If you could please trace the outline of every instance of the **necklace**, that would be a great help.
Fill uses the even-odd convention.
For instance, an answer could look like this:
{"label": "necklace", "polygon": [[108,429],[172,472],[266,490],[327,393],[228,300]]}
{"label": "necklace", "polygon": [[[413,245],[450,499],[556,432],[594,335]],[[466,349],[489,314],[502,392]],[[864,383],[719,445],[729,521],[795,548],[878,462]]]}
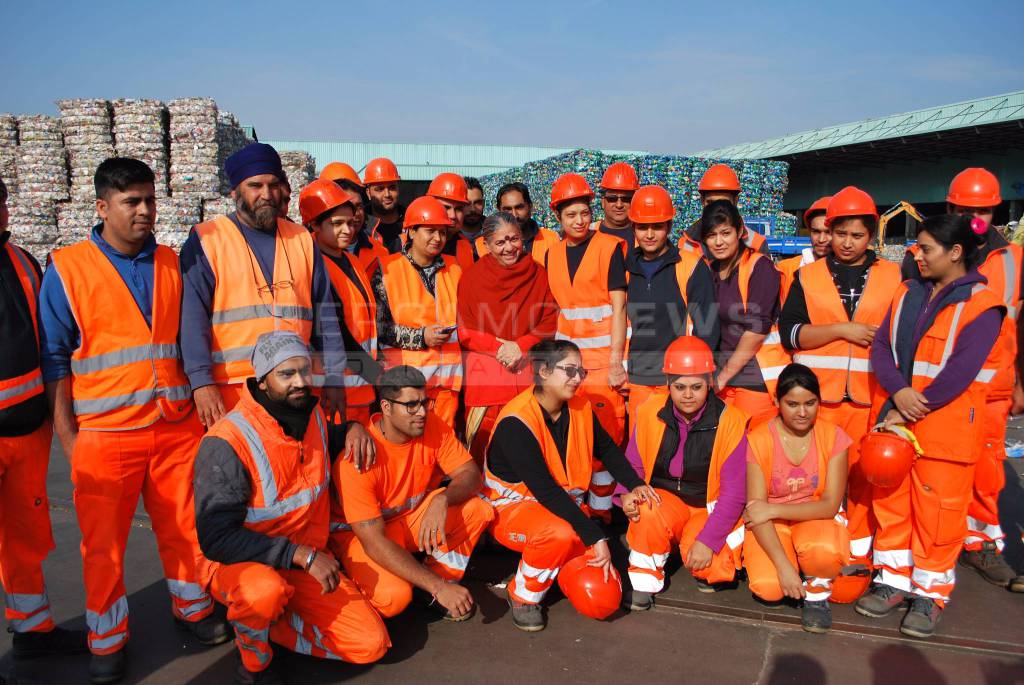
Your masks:
{"label": "necklace", "polygon": [[[777,432],[782,441],[787,453],[787,457],[791,463],[800,464],[805,458],[810,446],[811,431],[802,438],[789,434],[780,420],[777,428]],[[793,455],[797,455],[798,459],[794,462],[792,458]]]}

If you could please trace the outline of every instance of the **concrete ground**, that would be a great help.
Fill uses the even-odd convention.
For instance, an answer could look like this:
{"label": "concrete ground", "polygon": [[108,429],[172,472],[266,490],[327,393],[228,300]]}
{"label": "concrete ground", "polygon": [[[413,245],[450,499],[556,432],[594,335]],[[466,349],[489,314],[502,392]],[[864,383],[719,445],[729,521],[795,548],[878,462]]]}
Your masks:
{"label": "concrete ground", "polygon": [[[538,634],[524,634],[512,628],[501,582],[515,567],[516,557],[498,550],[478,550],[467,577],[480,611],[467,623],[446,623],[424,609],[412,608],[388,625],[394,647],[380,664],[359,667],[297,656],[278,649],[277,663],[287,682],[306,685],[353,681],[366,684],[398,682],[518,684],[533,682],[607,684],[650,682],[782,683],[956,684],[1010,685],[1024,682],[1024,598],[987,584],[972,572],[961,569],[953,602],[945,613],[937,637],[928,642],[903,638],[898,632],[899,616],[875,622],[861,617],[848,606],[834,606],[835,630],[826,636],[801,632],[797,608],[766,609],[753,601],[745,585],[711,595],[697,593],[687,573],[674,573],[655,610],[640,614],[619,613],[603,623],[583,618],[556,592],[551,593],[548,629]],[[126,582],[131,612],[127,683],[200,685],[231,682],[236,659],[233,644],[204,649],[172,623],[168,598],[148,518],[141,506],[128,543]],[[51,514],[57,547],[44,564],[55,618],[63,627],[84,629],[84,601],[78,528],[73,512],[67,462],[55,448],[50,469]],[[13,662],[8,633],[0,633],[0,672],[38,683],[85,683],[88,655],[31,662]],[[1024,573],[1024,517],[1023,460],[1010,460],[1003,507],[1008,538],[1007,558]],[[1013,426],[1010,439],[1024,438],[1024,428]],[[618,546],[620,564],[625,552]]]}

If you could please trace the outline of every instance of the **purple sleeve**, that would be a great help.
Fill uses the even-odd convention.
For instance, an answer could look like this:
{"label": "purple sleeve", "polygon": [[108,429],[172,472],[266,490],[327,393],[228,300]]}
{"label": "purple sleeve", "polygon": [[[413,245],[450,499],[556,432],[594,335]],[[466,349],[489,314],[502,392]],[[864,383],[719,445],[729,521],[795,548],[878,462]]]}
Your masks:
{"label": "purple sleeve", "polygon": [[998,308],[992,308],[984,312],[964,327],[944,368],[923,391],[931,411],[938,410],[964,392],[982,368],[997,339],[1002,321],[1002,311]]}
{"label": "purple sleeve", "polygon": [[[632,432],[631,437],[625,451],[625,456],[627,461],[641,479],[644,478],[642,459],[639,453],[636,436],[636,428]],[[621,506],[621,495],[630,491],[620,483],[616,482],[616,486],[613,495],[613,501],[617,506]]]}
{"label": "purple sleeve", "polygon": [[748,304],[746,318],[746,329],[757,334],[767,335],[773,325],[777,322],[779,315],[780,283],[780,274],[774,267],[770,259],[761,259],[755,266],[752,272],[748,286]]}
{"label": "purple sleeve", "polygon": [[725,461],[720,474],[720,490],[718,499],[713,511],[696,539],[717,553],[721,550],[728,536],[733,530],[740,518],[746,503],[746,468],[748,444],[745,436]]}
{"label": "purple sleeve", "polygon": [[870,354],[871,368],[880,384],[890,396],[902,389],[907,388],[908,384],[898,369],[892,355],[890,331],[892,310],[890,306],[882,323],[877,330],[872,343]]}
{"label": "purple sleeve", "polygon": [[184,368],[193,390],[213,384],[211,347],[212,341],[211,318],[215,279],[199,237],[193,230],[182,246],[180,256],[183,286],[180,333],[180,342]]}

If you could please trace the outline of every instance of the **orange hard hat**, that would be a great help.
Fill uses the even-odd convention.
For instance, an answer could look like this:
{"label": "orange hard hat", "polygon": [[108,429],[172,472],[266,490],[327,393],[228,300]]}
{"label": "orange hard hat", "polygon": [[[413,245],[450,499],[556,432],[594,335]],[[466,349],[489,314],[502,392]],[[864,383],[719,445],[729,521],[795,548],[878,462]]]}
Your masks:
{"label": "orange hard hat", "polygon": [[606,170],[600,183],[602,189],[626,191],[636,191],[639,187],[639,183],[636,171],[632,166],[624,162],[616,162],[609,166]]}
{"label": "orange hard hat", "polygon": [[873,485],[884,488],[892,488],[903,482],[910,472],[916,455],[914,444],[907,438],[890,432],[872,431],[863,436],[860,442],[860,453],[858,463],[865,478]]}
{"label": "orange hard hat", "polygon": [[585,616],[600,620],[608,617],[618,609],[622,600],[622,590],[621,581],[611,574],[606,582],[601,568],[587,566],[588,554],[583,554],[570,560],[563,565],[558,576],[559,587],[577,611]]}
{"label": "orange hard hat", "polygon": [[694,336],[683,336],[674,340],[668,347],[665,353],[663,371],[667,376],[690,376],[712,374],[716,368],[712,351],[704,341]]}
{"label": "orange hard hat", "polygon": [[320,179],[335,181],[345,179],[350,181],[362,187],[363,183],[358,174],[352,166],[343,162],[331,162],[325,166],[319,175]]}
{"label": "orange hard hat", "polygon": [[715,164],[708,168],[702,177],[698,187],[698,191],[726,191],[739,193],[741,189],[739,179],[735,171],[730,167],[724,164]]}
{"label": "orange hard hat", "polygon": [[879,217],[876,206],[872,197],[866,192],[854,186],[847,186],[832,196],[827,205],[825,226],[831,228],[834,221],[839,218],[861,216],[872,216],[876,221]]}
{"label": "orange hard hat", "polygon": [[649,224],[670,221],[675,217],[675,209],[670,195],[663,187],[655,185],[648,185],[638,189],[633,196],[628,213],[628,217],[634,224]]}
{"label": "orange hard hat", "polygon": [[556,179],[552,187],[550,201],[550,206],[553,211],[557,211],[556,206],[570,199],[585,199],[588,203],[594,199],[594,193],[583,176],[575,173],[566,173]]}
{"label": "orange hard hat", "polygon": [[805,212],[803,216],[805,227],[809,227],[812,215],[819,212],[826,213],[828,205],[833,196],[823,196],[814,202]]}
{"label": "orange hard hat", "polygon": [[302,222],[307,225],[319,216],[341,205],[353,201],[351,195],[332,181],[324,179],[316,179],[302,189],[299,196],[299,208]]}
{"label": "orange hard hat", "polygon": [[447,210],[436,198],[429,196],[422,196],[412,201],[407,208],[404,217],[403,228],[408,229],[420,226],[439,226],[448,227],[453,225],[447,214]]}
{"label": "orange hard hat", "polygon": [[427,195],[457,203],[468,204],[468,187],[463,177],[457,174],[448,172],[444,172],[436,176],[430,184],[427,191]]}
{"label": "orange hard hat", "polygon": [[986,169],[979,167],[972,167],[964,170],[955,176],[950,185],[946,201],[951,204],[964,207],[984,208],[998,206],[1002,201],[999,182],[995,175]]}
{"label": "orange hard hat", "polygon": [[833,603],[848,604],[855,602],[866,592],[871,582],[871,568],[860,568],[858,573],[847,575],[840,575],[833,580],[831,594],[828,600]]}
{"label": "orange hard hat", "polygon": [[396,165],[388,158],[381,157],[373,159],[367,163],[364,173],[363,184],[388,183],[395,183],[401,180]]}

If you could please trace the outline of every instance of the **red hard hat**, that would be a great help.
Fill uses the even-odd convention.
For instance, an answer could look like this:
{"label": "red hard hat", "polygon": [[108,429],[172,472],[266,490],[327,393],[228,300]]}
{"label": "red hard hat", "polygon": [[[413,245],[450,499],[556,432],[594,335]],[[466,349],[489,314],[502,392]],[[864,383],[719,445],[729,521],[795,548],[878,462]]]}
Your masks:
{"label": "red hard hat", "polygon": [[550,202],[550,206],[553,211],[557,211],[556,206],[570,199],[585,199],[588,203],[594,199],[594,193],[583,176],[575,173],[567,173],[558,177],[552,186]]}
{"label": "red hard hat", "polygon": [[889,432],[872,431],[863,436],[860,442],[860,453],[858,463],[866,479],[875,486],[889,488],[897,486],[908,476],[916,455],[914,446],[908,439]]}
{"label": "red hard hat", "polygon": [[820,212],[827,212],[827,208],[832,196],[823,196],[814,202],[805,212],[803,216],[805,227],[809,227],[812,216],[810,215]]}
{"label": "red hard hat", "polygon": [[420,226],[440,226],[447,227],[452,226],[452,222],[448,217],[446,209],[435,197],[423,196],[412,201],[407,208],[404,217],[403,228],[408,229]]}
{"label": "red hard hat", "polygon": [[389,159],[382,157],[373,159],[367,163],[364,173],[363,184],[386,183],[395,183],[401,180],[396,165]]}
{"label": "red hard hat", "polygon": [[698,187],[698,191],[716,191],[741,192],[740,183],[736,172],[730,167],[724,164],[715,164],[707,169],[700,181]]}
{"label": "red hard hat", "polygon": [[341,205],[352,201],[352,196],[331,180],[321,179],[316,179],[301,190],[299,197],[299,206],[302,222],[307,225],[320,215]]}
{"label": "red hard hat", "polygon": [[979,167],[972,167],[964,170],[955,176],[950,185],[947,197],[947,202],[954,205],[979,208],[995,207],[1001,203],[1000,185],[996,176],[986,169]]}
{"label": "red hard hat", "polygon": [[864,216],[872,216],[876,221],[879,217],[873,198],[866,192],[854,186],[847,186],[832,196],[827,205],[825,226],[831,228],[836,219],[847,217]]}
{"label": "red hard hat", "polygon": [[871,569],[861,569],[861,574],[851,575],[840,575],[833,580],[832,587],[832,592],[829,599],[832,603],[849,604],[855,602],[865,593],[869,586],[871,581]]}
{"label": "red hard hat", "polygon": [[640,188],[636,191],[631,202],[628,214],[629,220],[636,224],[649,224],[670,221],[674,218],[676,212],[670,195],[663,187],[655,185],[649,185]]}
{"label": "red hard hat", "polygon": [[559,587],[577,611],[586,616],[600,620],[608,617],[618,609],[622,600],[622,588],[620,579],[611,576],[605,582],[602,568],[587,566],[588,554],[583,554],[570,560],[563,565],[558,576]]}
{"label": "red hard hat", "polygon": [[627,163],[623,162],[616,162],[609,166],[606,170],[600,183],[602,189],[626,191],[636,191],[639,187],[639,182],[635,169]]}
{"label": "red hard hat", "polygon": [[428,187],[427,195],[437,198],[448,200],[455,203],[468,204],[468,187],[463,177],[457,174],[448,172],[444,172],[436,176]]}
{"label": "red hard hat", "polygon": [[670,376],[692,376],[710,374],[716,369],[712,351],[704,341],[694,336],[685,336],[675,339],[666,349],[662,372]]}
{"label": "red hard hat", "polygon": [[331,162],[325,166],[319,175],[320,179],[335,181],[345,179],[350,181],[362,187],[363,183],[354,168],[348,164],[343,162]]}

